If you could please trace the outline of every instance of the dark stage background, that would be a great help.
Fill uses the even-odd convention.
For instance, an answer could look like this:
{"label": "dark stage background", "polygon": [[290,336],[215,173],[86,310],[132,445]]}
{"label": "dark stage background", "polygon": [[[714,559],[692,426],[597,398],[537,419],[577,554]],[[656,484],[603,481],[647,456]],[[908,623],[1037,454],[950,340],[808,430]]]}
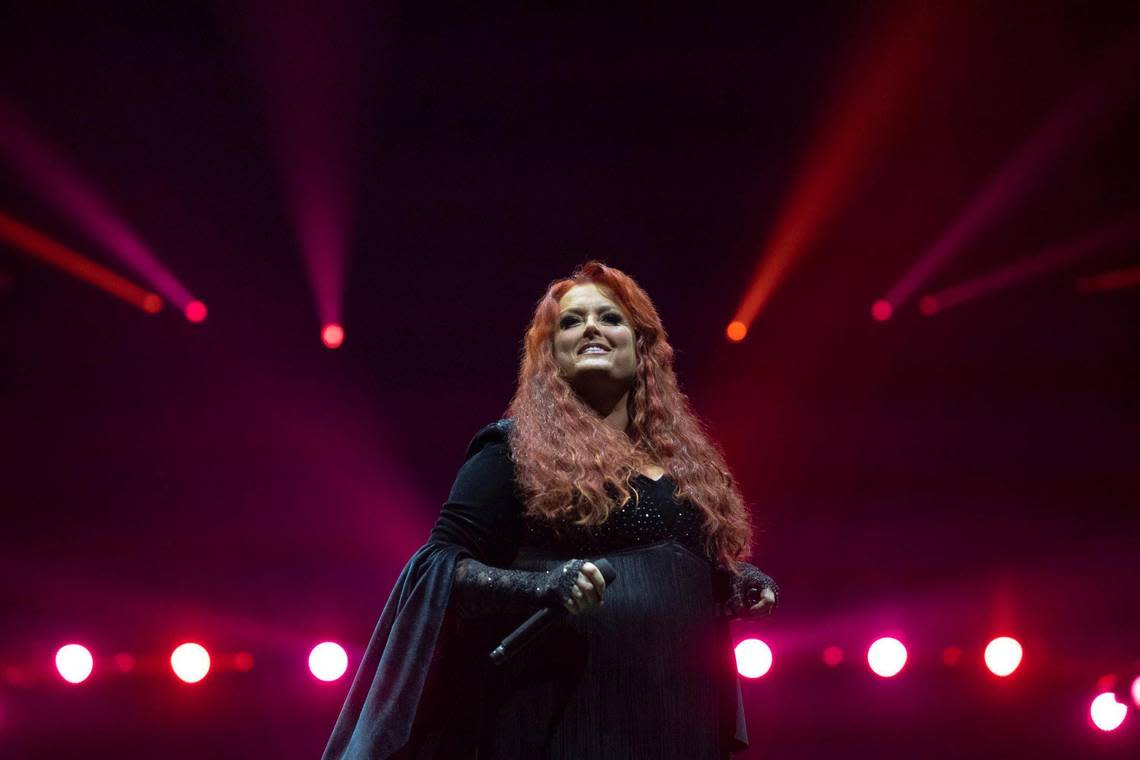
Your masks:
{"label": "dark stage background", "polygon": [[[904,5],[831,2],[636,12],[561,6],[325,6],[313,15],[268,4],[3,4],[0,8],[0,97],[83,176],[210,312],[203,324],[186,322],[175,303],[154,317],[0,243],[0,503],[0,757],[317,758],[349,682],[317,683],[304,667],[310,646],[328,638],[347,646],[351,673],[399,569],[425,537],[474,431],[500,416],[513,390],[522,332],[546,283],[597,257],[632,274],[654,298],[670,333],[682,385],[728,456],[759,526],[754,561],[781,581],[782,607],[770,621],[738,626],[773,646],[773,671],[744,685],[753,743],[740,758],[1137,757],[1140,714],[1110,734],[1090,727],[1087,706],[1105,674],[1125,687],[1140,661],[1137,557],[1140,432],[1140,287],[1078,294],[1075,279],[1140,264],[1136,241],[1114,244],[1031,279],[926,318],[909,301],[881,323],[869,311],[1057,111],[1075,102],[1076,120],[1035,162],[1015,197],[918,292],[937,291],[1093,231],[1140,208],[1140,105],[1135,48],[1124,43],[1140,21],[1135,3],[933,3],[917,58],[907,61],[908,94],[872,122],[853,175],[740,344],[724,336],[810,158],[843,122],[843,99],[881,97],[847,76]],[[297,165],[324,176],[343,200],[342,349],[321,345],[319,311],[337,300],[312,295],[323,270],[306,266],[297,232]],[[11,163],[0,162],[0,209],[115,270],[135,276]],[[177,682],[163,663],[173,645],[198,640],[215,652],[215,671],[193,688]],[[894,680],[871,676],[861,654],[882,633],[898,633],[911,650],[907,668]],[[1019,636],[1027,652],[1022,669],[1004,681],[983,671],[980,648],[998,632]],[[50,667],[56,646],[82,641],[96,653],[95,675],[79,687],[63,683]],[[843,646],[848,658],[834,669],[819,660],[824,645]],[[120,674],[107,658],[129,651],[138,667]],[[248,673],[225,664],[243,650],[255,658]],[[1090,106],[1079,98],[1098,82],[1109,89]],[[964,650],[956,667],[941,660],[946,646]],[[319,141],[303,126],[328,122]]]}

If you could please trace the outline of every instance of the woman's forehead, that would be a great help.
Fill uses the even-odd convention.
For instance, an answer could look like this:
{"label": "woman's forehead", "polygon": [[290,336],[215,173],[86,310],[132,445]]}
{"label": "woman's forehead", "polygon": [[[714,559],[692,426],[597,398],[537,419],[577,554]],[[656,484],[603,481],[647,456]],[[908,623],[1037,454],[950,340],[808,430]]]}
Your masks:
{"label": "woman's forehead", "polygon": [[559,299],[559,308],[564,311],[574,308],[582,308],[586,309],[607,306],[614,306],[620,309],[620,305],[610,290],[603,285],[592,283],[583,283],[572,287]]}

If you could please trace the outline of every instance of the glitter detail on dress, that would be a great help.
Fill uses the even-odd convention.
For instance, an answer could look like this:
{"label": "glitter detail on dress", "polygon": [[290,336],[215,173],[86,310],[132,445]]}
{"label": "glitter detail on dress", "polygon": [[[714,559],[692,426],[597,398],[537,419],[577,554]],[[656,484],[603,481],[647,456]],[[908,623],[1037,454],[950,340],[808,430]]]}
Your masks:
{"label": "glitter detail on dress", "polygon": [[598,555],[669,540],[682,544],[698,555],[708,557],[703,545],[700,512],[687,500],[678,502],[675,497],[675,484],[667,474],[655,481],[640,473],[630,481],[639,498],[631,499],[610,514],[605,522],[599,525],[580,526],[567,521],[554,521],[528,514],[523,514],[522,545],[556,552],[571,556]]}

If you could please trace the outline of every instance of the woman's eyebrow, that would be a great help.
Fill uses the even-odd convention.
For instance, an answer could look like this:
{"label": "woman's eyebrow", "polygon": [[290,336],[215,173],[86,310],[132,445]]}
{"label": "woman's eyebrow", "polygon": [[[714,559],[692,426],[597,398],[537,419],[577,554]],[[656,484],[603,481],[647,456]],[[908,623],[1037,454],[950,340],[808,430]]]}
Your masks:
{"label": "woman's eyebrow", "polygon": [[[571,313],[580,314],[590,310],[582,307],[571,307],[561,312],[561,314]],[[606,305],[597,307],[596,311],[605,311],[607,310],[618,311],[618,307],[611,305]]]}

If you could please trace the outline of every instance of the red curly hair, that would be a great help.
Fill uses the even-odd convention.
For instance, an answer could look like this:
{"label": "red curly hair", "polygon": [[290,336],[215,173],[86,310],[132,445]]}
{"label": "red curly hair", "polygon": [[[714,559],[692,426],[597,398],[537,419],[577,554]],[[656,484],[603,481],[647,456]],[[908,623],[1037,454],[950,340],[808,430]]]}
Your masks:
{"label": "red curly hair", "polygon": [[[678,385],[673,368],[674,354],[653,303],[643,289],[623,271],[590,260],[568,278],[554,281],[538,304],[525,337],[517,390],[506,413],[515,420],[509,436],[518,480],[529,513],[550,519],[569,519],[580,525],[598,525],[634,494],[629,481],[644,467],[655,464],[663,466],[677,487],[677,499],[688,499],[702,513],[706,554],[733,568],[750,554],[752,527],[737,484],[718,448],[709,439]],[[638,371],[628,399],[629,436],[606,425],[560,375],[553,353],[553,340],[560,312],[559,301],[571,287],[589,282],[600,286],[623,307],[634,331]]]}

